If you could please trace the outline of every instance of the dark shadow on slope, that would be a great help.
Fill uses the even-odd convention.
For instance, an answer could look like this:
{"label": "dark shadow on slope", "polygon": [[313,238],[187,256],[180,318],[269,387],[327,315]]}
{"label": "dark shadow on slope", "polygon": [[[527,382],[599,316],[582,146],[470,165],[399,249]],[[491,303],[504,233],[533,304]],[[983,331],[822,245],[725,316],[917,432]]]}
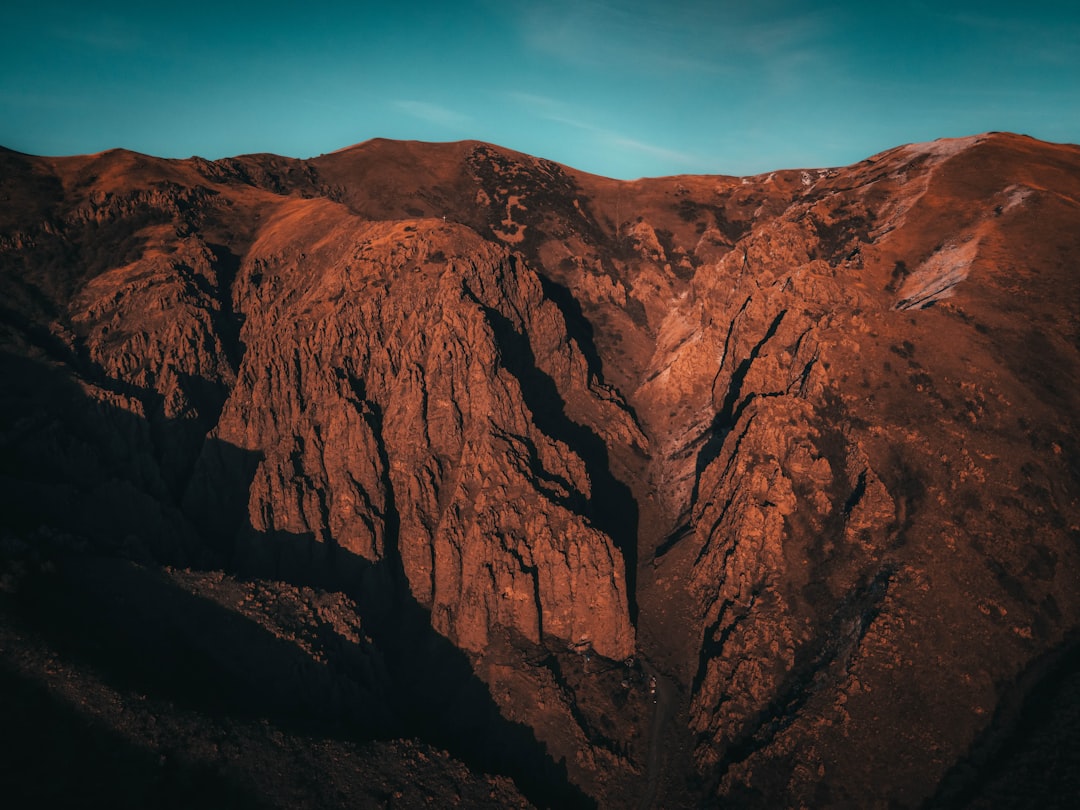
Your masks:
{"label": "dark shadow on slope", "polygon": [[375,564],[330,542],[318,542],[314,536],[241,530],[233,556],[235,571],[244,576],[263,577],[350,596],[357,603],[365,631],[381,654],[393,684],[387,695],[403,735],[417,737],[443,748],[477,771],[509,775],[528,799],[544,807],[588,807],[592,802],[568,781],[565,763],[555,764],[528,726],[504,720],[485,683],[477,677],[467,656],[431,626],[430,612],[413,598],[398,549],[399,515],[389,474],[389,460],[384,441],[381,409],[369,401],[363,415],[376,440],[386,504],[383,516],[385,528],[385,558]]}
{"label": "dark shadow on slope", "polygon": [[[47,553],[45,571],[20,581],[17,596],[4,599],[3,608],[37,637],[46,638],[73,669],[92,671],[119,692],[144,695],[210,718],[267,719],[284,730],[360,741],[385,737],[400,731],[385,695],[391,685],[376,648],[347,640],[326,623],[290,627],[284,614],[276,634],[239,611],[243,585],[209,574],[200,586],[236,601],[232,608],[186,589],[156,567],[85,553],[50,552],[39,547],[34,551]],[[326,659],[321,661],[288,637],[301,634]],[[270,605],[271,609],[288,609],[285,602]]]}
{"label": "dark shadow on slope", "polygon": [[243,809],[268,807],[254,792],[207,765],[165,759],[156,750],[141,748],[62,702],[40,685],[10,670],[0,661],[0,714],[5,719],[0,741],[0,792],[7,807],[79,807],[141,810],[150,807],[179,810],[194,807]]}
{"label": "dark shadow on slope", "polygon": [[[187,374],[177,374],[185,398],[196,408],[195,418],[177,420],[166,417],[164,396],[155,389],[141,387],[111,377],[101,365],[92,360],[80,340],[68,344],[25,314],[0,306],[0,327],[6,328],[8,336],[0,332],[0,340],[6,337],[19,348],[0,346],[0,377],[10,382],[0,399],[0,407],[14,413],[25,407],[25,414],[38,423],[57,422],[78,426],[70,433],[81,441],[93,436],[117,475],[124,477],[140,476],[140,487],[168,506],[178,505],[206,435],[217,421],[228,394],[223,384]],[[127,413],[119,408],[85,408],[80,405],[84,397],[75,380],[91,384],[111,394],[138,402],[148,419],[131,422],[118,415]],[[40,396],[41,390],[61,391],[49,397]],[[106,437],[108,429],[119,436]]]}
{"label": "dark shadow on slope", "polygon": [[504,720],[485,683],[477,678],[466,655],[430,626],[430,612],[414,600],[406,587],[398,560],[373,564],[336,546],[315,541],[314,537],[279,533],[250,535],[244,542],[242,575],[267,577],[299,586],[346,594],[357,602],[364,629],[379,652],[392,681],[387,700],[400,724],[400,736],[416,737],[444,749],[476,771],[509,775],[528,800],[545,807],[586,807],[593,803],[568,782],[565,764],[553,762],[528,726]]}
{"label": "dark shadow on slope", "polygon": [[[877,616],[896,572],[894,566],[886,565],[848,592],[832,613],[817,629],[815,637],[796,651],[794,665],[778,688],[770,704],[746,722],[743,728],[726,746],[713,775],[715,787],[731,767],[745,761],[755,753],[767,747],[779,734],[796,720],[800,711],[814,693],[825,687],[836,675],[829,672],[837,661],[844,666],[861,642],[866,632]],[[697,692],[704,680],[709,659],[720,655],[729,635],[739,620],[717,636],[719,621],[707,630],[692,691]],[[764,807],[783,801],[780,795],[765,797]]]}
{"label": "dark shadow on slope", "polygon": [[[541,272],[537,272],[545,296],[559,308],[569,336],[575,341],[585,358],[590,375],[601,385],[609,389],[617,398],[618,407],[626,412],[633,421],[636,427],[644,433],[642,425],[634,408],[624,397],[618,388],[608,383],[603,373],[603,361],[595,344],[594,331],[592,324],[585,314],[580,303],[571,290],[548,277]],[[643,455],[644,451],[634,442],[633,449],[638,453]]]}
{"label": "dark shadow on slope", "polygon": [[239,272],[241,260],[228,246],[214,243],[205,243],[214,257],[214,266],[217,284],[212,293],[218,300],[220,309],[212,314],[212,320],[215,331],[221,341],[230,365],[234,373],[238,371],[246,348],[240,338],[243,316],[234,310],[232,293],[235,280]]}
{"label": "dark shadow on slope", "polygon": [[562,314],[569,336],[575,341],[585,357],[590,375],[603,383],[602,361],[595,345],[593,327],[584,314],[580,304],[568,288],[554,281],[541,273],[537,273],[545,297],[556,305]]}
{"label": "dark shadow on slope", "polygon": [[683,540],[689,537],[693,536],[695,526],[688,520],[684,520],[678,524],[674,530],[670,532],[655,550],[653,556],[654,564],[662,558]]}
{"label": "dark shadow on slope", "polygon": [[532,414],[536,427],[549,436],[567,444],[584,462],[592,487],[591,497],[583,504],[582,514],[599,530],[608,535],[623,557],[630,619],[635,625],[637,621],[636,581],[638,558],[637,540],[638,520],[638,507],[629,487],[615,477],[611,470],[608,450],[602,439],[588,427],[576,423],[566,415],[564,401],[551,377],[539,368],[528,338],[517,331],[511,321],[496,309],[483,307],[500,350],[501,364],[518,380],[524,401]]}
{"label": "dark shadow on slope", "polygon": [[[585,807],[593,803],[568,781],[565,764],[554,762],[528,726],[506,720],[465,654],[431,627],[429,612],[412,598],[397,550],[397,514],[387,478],[386,558],[376,564],[308,535],[253,531],[247,516],[249,489],[261,455],[212,438],[207,440],[183,509],[171,503],[143,446],[150,428],[142,417],[86,397],[67,367],[6,354],[4,369],[17,375],[0,396],[4,445],[0,473],[0,538],[56,570],[20,598],[19,617],[68,652],[72,661],[120,688],[154,695],[208,717],[259,717],[304,734],[357,741],[381,737],[414,737],[443,748],[474,771],[509,775],[529,800],[544,807]],[[267,577],[269,591],[290,585],[344,594],[356,603],[366,643],[349,642],[326,626],[312,642],[310,625],[296,630],[318,648],[319,658],[235,610],[185,589],[157,566],[178,562],[250,577]],[[381,442],[381,415],[375,410],[366,417]],[[241,587],[227,577],[221,587]]]}
{"label": "dark shadow on slope", "polygon": [[732,374],[725,397],[709,428],[705,442],[697,457],[695,467],[695,480],[690,502],[694,504],[698,501],[700,477],[709,464],[720,455],[725,441],[734,428],[743,412],[756,395],[742,396],[742,387],[749,370],[765,345],[776,333],[787,312],[786,308],[780,311],[770,324],[763,337],[751,349],[746,358],[741,361]]}
{"label": "dark shadow on slope", "polygon": [[969,807],[1020,808],[1029,807],[1052,808],[1071,808],[1080,794],[1080,639],[1074,633],[1071,639],[1032,662],[1014,683],[1006,688],[991,723],[973,743],[966,756],[951,768],[939,785],[936,794],[923,805],[926,810],[946,810]]}
{"label": "dark shadow on slope", "polygon": [[[88,398],[76,380],[84,376],[74,367],[34,345],[34,360],[0,348],[0,375],[6,381],[0,395],[0,510],[4,529],[31,535],[40,526],[83,539],[99,551],[120,553],[132,559],[151,558],[182,565],[195,539],[175,504],[162,471],[151,422],[132,413]],[[165,430],[171,441],[183,442],[188,435],[188,425],[175,425],[172,432]],[[102,386],[104,390],[127,396],[126,392]]]}

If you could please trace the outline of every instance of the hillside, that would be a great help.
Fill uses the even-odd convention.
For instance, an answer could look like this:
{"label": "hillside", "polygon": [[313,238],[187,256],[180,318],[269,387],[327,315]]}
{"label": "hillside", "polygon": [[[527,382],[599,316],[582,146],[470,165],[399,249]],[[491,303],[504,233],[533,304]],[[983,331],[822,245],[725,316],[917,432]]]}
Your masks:
{"label": "hillside", "polygon": [[90,797],[109,806],[499,806],[972,807],[1062,803],[1079,788],[1080,470],[1080,148],[998,133],[898,147],[846,168],[614,181],[487,144],[372,141],[306,161],[267,155],[176,162],[122,151],[55,159],[0,151],[0,672],[12,727],[0,756],[0,790],[19,799]]}

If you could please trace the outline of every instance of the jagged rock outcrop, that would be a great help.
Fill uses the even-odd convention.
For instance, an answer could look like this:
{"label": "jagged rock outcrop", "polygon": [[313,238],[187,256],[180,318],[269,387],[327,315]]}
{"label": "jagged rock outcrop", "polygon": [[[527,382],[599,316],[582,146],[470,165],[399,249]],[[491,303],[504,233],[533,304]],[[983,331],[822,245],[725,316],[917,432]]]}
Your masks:
{"label": "jagged rock outcrop", "polygon": [[[593,448],[636,439],[636,428],[617,400],[593,390],[586,363],[534,273],[505,251],[482,242],[471,231],[429,220],[406,224],[369,225],[342,211],[318,212],[286,229],[271,223],[269,236],[254,243],[233,288],[246,352],[236,382],[212,438],[260,456],[247,499],[250,527],[256,533],[308,534],[373,563],[397,554],[416,600],[431,608],[433,625],[466,650],[481,651],[494,628],[510,628],[539,645],[545,633],[567,642],[591,637],[598,653],[622,659],[635,648],[618,542],[601,531],[617,506],[602,500],[599,478],[610,475]],[[569,401],[596,421],[603,438],[567,415]],[[210,483],[221,479],[209,464],[195,473]],[[206,513],[194,494],[187,504],[193,512]],[[247,542],[246,554],[260,555],[257,539]]]}
{"label": "jagged rock outcrop", "polygon": [[[1008,179],[977,175],[983,187],[973,191],[970,165],[997,161],[1011,145],[987,139],[898,150],[873,163],[876,175],[908,177],[925,160],[936,168],[915,183],[934,191],[899,191],[889,201],[906,206],[902,221],[869,208],[866,187],[835,191],[835,178],[815,188],[818,201],[794,204],[784,215],[749,236],[718,265],[723,284],[694,286],[702,308],[728,327],[723,339],[704,322],[698,336],[720,360],[710,395],[714,418],[697,455],[692,501],[693,587],[704,632],[691,712],[700,769],[716,775],[719,794],[770,805],[793,802],[871,805],[885,796],[915,805],[933,794],[960,750],[985,727],[996,700],[959,684],[1015,683],[1027,665],[1014,651],[1029,643],[1060,649],[1074,631],[1058,619],[1074,610],[1076,496],[1041,490],[1054,505],[1019,504],[1014,494],[1033,475],[1074,481],[1060,453],[1010,424],[1060,399],[1057,383],[1010,376],[1002,355],[978,359],[986,321],[999,323],[1016,300],[985,295],[1000,277],[1001,229],[1024,230],[997,200],[1019,198]],[[1027,273],[1070,285],[1059,256],[1038,251],[1024,255]],[[1028,303],[1046,314],[1045,332],[1062,337],[1076,330],[1063,310],[1051,316],[1032,289]],[[969,273],[983,274],[984,295],[952,300],[957,280]],[[884,277],[882,265],[905,253],[920,270],[903,278]],[[1077,210],[1075,192],[1048,203],[1059,223],[1074,218]],[[925,205],[952,217],[945,242],[926,223]],[[989,525],[1040,526],[1033,544]],[[1076,432],[1068,416],[1053,429],[1057,444]],[[971,429],[980,423],[994,435],[992,452]],[[1028,347],[1034,369],[1047,362],[1045,347]],[[1025,165],[1028,172],[1054,173],[1051,159]],[[1006,572],[1035,569],[1042,571],[1036,582]],[[1076,359],[1053,352],[1055,366],[1074,367]],[[1005,357],[1024,350],[1001,335]],[[900,721],[930,711],[939,721]],[[1041,216],[1013,205],[1014,218]],[[1053,574],[1036,560],[1055,561]],[[1058,577],[1062,560],[1073,573]],[[1046,526],[1036,515],[1055,514]]]}
{"label": "jagged rock outcrop", "polygon": [[[1076,379],[1080,367],[1079,303],[1071,259],[1080,249],[1080,149],[997,134],[897,148],[845,169],[777,172],[754,178],[690,177],[616,182],[488,145],[370,142],[305,162],[261,154],[221,161],[165,161],[120,151],[59,160],[0,153],[0,341],[3,363],[4,586],[22,677],[54,685],[34,656],[67,654],[54,634],[81,611],[78,596],[49,623],[32,618],[44,592],[94,592],[77,561],[112,559],[94,568],[234,682],[255,684],[258,676],[223,652],[227,632],[197,642],[176,611],[191,600],[275,666],[296,667],[319,735],[334,714],[387,739],[420,739],[451,752],[430,767],[467,793],[458,767],[510,775],[533,803],[909,806],[976,799],[1005,740],[1021,746],[1015,710],[1044,683],[1069,682],[1080,618],[1080,487]],[[117,650],[151,632],[138,623],[106,641]],[[411,741],[371,756],[416,760]],[[258,688],[262,706],[287,705],[283,692]],[[100,678],[105,659],[90,658],[80,683]],[[285,655],[256,626],[293,645]]]}

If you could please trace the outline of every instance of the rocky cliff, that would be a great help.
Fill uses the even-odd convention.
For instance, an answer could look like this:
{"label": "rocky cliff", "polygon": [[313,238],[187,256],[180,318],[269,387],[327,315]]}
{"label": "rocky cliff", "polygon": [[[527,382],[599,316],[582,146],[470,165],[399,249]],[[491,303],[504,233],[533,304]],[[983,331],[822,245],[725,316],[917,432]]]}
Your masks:
{"label": "rocky cliff", "polygon": [[[1080,515],[1078,414],[1080,149],[993,134],[896,148],[845,169],[779,171],[766,176],[608,180],[489,145],[370,142],[305,162],[261,154],[220,161],[167,161],[120,151],[62,159],[0,152],[0,335],[3,363],[3,676],[32,697],[18,727],[44,759],[71,755],[33,727],[40,715],[95,739],[122,740],[133,807],[181,783],[193,800],[222,791],[259,807],[441,802],[624,806],[948,806],[1002,802],[1034,778],[1045,797],[1069,793],[1075,743]],[[282,750],[302,751],[336,788],[306,789],[303,775],[274,765]],[[25,766],[6,777],[7,789],[34,795]],[[1039,713],[1046,694],[1072,709]]]}

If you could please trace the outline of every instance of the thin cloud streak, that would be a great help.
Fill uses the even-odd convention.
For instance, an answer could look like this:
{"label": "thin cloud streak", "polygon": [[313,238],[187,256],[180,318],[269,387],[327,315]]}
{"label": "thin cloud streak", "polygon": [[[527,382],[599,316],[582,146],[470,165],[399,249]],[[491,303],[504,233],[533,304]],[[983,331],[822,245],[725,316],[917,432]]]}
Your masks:
{"label": "thin cloud streak", "polygon": [[392,105],[406,114],[433,124],[453,129],[460,129],[465,127],[472,121],[469,116],[438,104],[423,101],[402,99],[393,101]]}
{"label": "thin cloud streak", "polygon": [[119,53],[138,50],[146,47],[146,40],[143,34],[124,21],[112,18],[106,18],[77,28],[63,27],[53,29],[51,33],[54,38],[72,44],[99,51]]}
{"label": "thin cloud streak", "polygon": [[528,112],[538,118],[590,133],[606,147],[645,154],[674,163],[685,165],[693,165],[701,162],[701,157],[643,141],[591,122],[576,114],[563,103],[545,96],[519,92],[506,93],[508,98],[526,107]]}
{"label": "thin cloud streak", "polygon": [[666,9],[660,14],[652,5],[632,4],[629,8],[602,2],[569,0],[553,5],[519,4],[518,25],[525,45],[540,54],[567,65],[610,72],[657,73],[715,73],[723,70],[712,49],[688,43],[673,22],[674,11]]}
{"label": "thin cloud streak", "polygon": [[579,129],[594,132],[601,131],[601,128],[574,114],[573,110],[565,103],[549,97],[516,91],[505,93],[506,97],[524,107],[529,114],[541,119],[559,123]]}
{"label": "thin cloud streak", "polygon": [[632,139],[612,133],[604,133],[614,145],[630,150],[644,153],[648,155],[673,162],[689,165],[700,163],[701,159],[696,156]]}
{"label": "thin cloud streak", "polygon": [[828,61],[828,42],[840,19],[835,9],[805,11],[798,3],[762,1],[752,7],[675,4],[658,8],[654,3],[634,2],[619,5],[587,0],[568,0],[552,5],[519,4],[517,11],[518,25],[524,46],[544,56],[571,67],[610,73],[636,74],[654,77],[658,75],[729,76],[744,74],[765,62],[772,64],[769,70],[783,72],[786,66]]}
{"label": "thin cloud streak", "polygon": [[1080,38],[1080,26],[1059,23],[1051,32],[1034,22],[1026,19],[1009,19],[992,15],[958,14],[943,17],[959,27],[997,38],[1006,49],[1025,59],[1030,58],[1051,66],[1064,67],[1077,65],[1080,59],[1077,43]]}

